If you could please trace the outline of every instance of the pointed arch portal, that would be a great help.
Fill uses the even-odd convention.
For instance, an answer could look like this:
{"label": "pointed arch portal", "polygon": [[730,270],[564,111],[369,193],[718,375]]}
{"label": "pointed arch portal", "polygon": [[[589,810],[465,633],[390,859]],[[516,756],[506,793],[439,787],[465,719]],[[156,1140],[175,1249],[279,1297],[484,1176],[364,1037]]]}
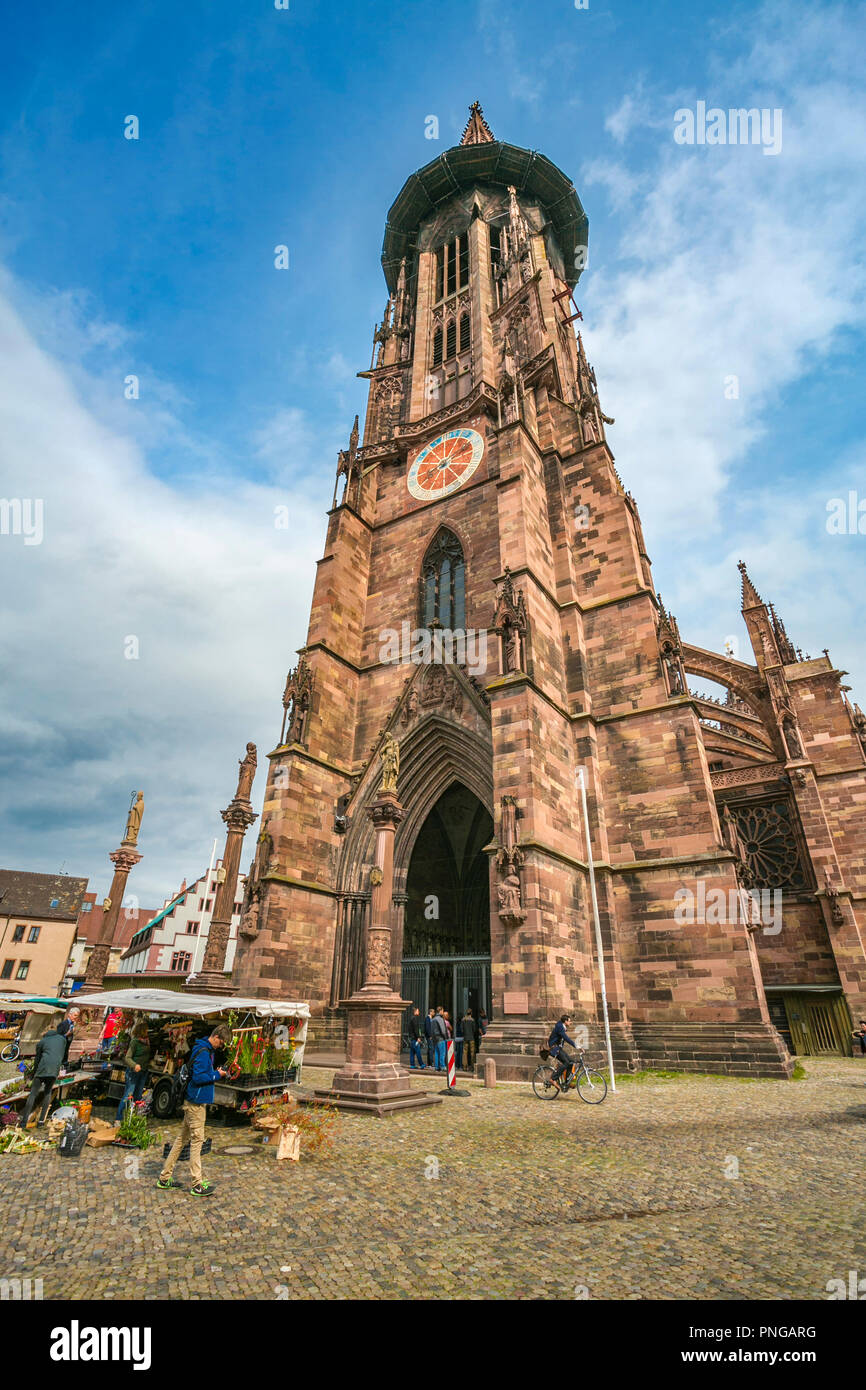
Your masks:
{"label": "pointed arch portal", "polygon": [[453,781],[439,797],[420,826],[411,851],[406,878],[402,957],[402,997],[409,999],[425,1014],[428,1008],[441,1006],[449,1012],[452,1023],[470,1007],[476,1018],[480,1010],[490,1011],[490,891],[489,860],[483,849],[493,840],[493,817],[475,794],[459,781]]}

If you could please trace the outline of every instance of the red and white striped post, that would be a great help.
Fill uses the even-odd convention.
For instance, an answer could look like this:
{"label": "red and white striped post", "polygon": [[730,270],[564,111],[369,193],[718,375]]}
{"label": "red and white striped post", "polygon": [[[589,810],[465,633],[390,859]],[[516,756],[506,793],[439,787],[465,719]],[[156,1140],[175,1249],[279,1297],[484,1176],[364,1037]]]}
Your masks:
{"label": "red and white striped post", "polygon": [[449,1039],[446,1044],[447,1074],[447,1083],[450,1088],[454,1088],[456,1084],[456,1067],[453,1040]]}

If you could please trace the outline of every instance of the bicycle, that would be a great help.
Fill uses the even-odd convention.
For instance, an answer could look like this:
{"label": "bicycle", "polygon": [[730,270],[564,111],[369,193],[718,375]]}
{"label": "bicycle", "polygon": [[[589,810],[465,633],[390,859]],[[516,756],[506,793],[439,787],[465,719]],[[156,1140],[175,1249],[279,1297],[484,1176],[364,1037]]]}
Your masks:
{"label": "bicycle", "polygon": [[19,1031],[15,1036],[0,1052],[0,1061],[5,1062],[15,1062],[20,1056],[20,1039],[21,1035]]}
{"label": "bicycle", "polygon": [[549,1060],[543,1061],[533,1074],[532,1085],[536,1097],[545,1100],[554,1100],[567,1091],[576,1089],[582,1100],[589,1104],[600,1104],[607,1096],[607,1083],[603,1074],[586,1066],[584,1050],[579,1050],[576,1061],[570,1063],[572,1074],[568,1081],[562,1081],[557,1085],[553,1080],[553,1066]]}

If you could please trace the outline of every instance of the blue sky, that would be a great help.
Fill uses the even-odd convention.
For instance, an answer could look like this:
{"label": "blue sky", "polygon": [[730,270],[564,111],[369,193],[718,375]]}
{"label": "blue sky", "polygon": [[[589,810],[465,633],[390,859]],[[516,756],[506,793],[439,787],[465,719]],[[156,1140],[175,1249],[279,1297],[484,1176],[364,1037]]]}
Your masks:
{"label": "blue sky", "polygon": [[[203,870],[248,737],[265,753],[277,739],[284,675],[302,641],[337,453],[365,396],[360,381],[386,294],[379,262],[385,214],[408,174],[460,139],[470,100],[478,98],[497,137],[544,152],[573,178],[589,217],[589,263],[577,294],[620,472],[640,504],[657,583],[687,638],[715,649],[739,635],[737,558],[784,617],[793,641],[816,654],[825,644],[866,696],[862,643],[865,536],[828,536],[825,503],[856,488],[864,499],[862,392],[866,111],[860,76],[866,18],[856,6],[597,3],[578,11],[571,0],[440,0],[440,4],[293,0],[285,12],[262,0],[120,7],[92,0],[82,8],[54,2],[6,12],[0,77],[0,494],[45,497],[47,530],[41,547],[0,536],[8,676],[0,705],[0,860],[10,866],[88,874],[103,892],[132,787],[145,786],[144,859],[130,885],[150,905]],[[783,150],[774,158],[753,147],[680,147],[672,139],[675,110],[698,103],[783,109]],[[291,532],[274,532],[273,507],[290,504]],[[274,271],[273,247],[289,246],[290,270]],[[123,398],[127,374],[140,377],[140,400]],[[124,117],[139,117],[140,139],[123,139]],[[123,659],[127,635],[140,638],[140,660]],[[439,118],[439,141],[424,138],[428,115]],[[738,377],[739,398],[726,399],[724,381]]]}

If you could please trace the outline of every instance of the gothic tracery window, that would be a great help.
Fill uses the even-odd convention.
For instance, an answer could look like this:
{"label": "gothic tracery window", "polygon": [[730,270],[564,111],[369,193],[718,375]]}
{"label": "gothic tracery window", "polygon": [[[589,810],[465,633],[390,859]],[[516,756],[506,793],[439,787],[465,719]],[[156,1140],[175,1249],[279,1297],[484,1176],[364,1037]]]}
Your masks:
{"label": "gothic tracery window", "polygon": [[744,804],[730,806],[751,874],[754,887],[773,889],[777,888],[804,889],[808,884],[791,815],[791,808],[786,801],[754,805]]}
{"label": "gothic tracery window", "polygon": [[434,624],[453,631],[465,629],[465,560],[459,541],[452,531],[443,528],[437,534],[425,555],[420,582],[421,598],[421,625],[428,627]]}

